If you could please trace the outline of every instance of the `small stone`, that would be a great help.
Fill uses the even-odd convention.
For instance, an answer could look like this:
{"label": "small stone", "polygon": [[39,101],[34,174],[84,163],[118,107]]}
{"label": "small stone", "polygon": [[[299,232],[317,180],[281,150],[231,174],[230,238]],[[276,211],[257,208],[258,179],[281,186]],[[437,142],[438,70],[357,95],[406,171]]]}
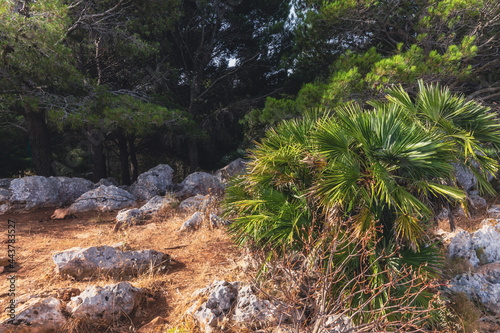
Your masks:
{"label": "small stone", "polygon": [[188,220],[184,222],[179,231],[184,231],[198,229],[196,228],[200,227],[203,222],[204,216],[201,212],[195,212]]}

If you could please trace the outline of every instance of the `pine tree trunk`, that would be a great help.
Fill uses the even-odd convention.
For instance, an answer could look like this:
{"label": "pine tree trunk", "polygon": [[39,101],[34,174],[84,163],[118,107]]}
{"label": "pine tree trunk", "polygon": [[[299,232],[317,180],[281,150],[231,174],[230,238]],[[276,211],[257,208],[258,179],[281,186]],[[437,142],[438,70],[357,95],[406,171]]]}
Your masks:
{"label": "pine tree trunk", "polygon": [[104,151],[104,138],[101,132],[96,129],[87,131],[87,138],[91,143],[91,147],[93,167],[93,178],[94,182],[98,182],[100,179],[108,177],[107,176],[106,161]]}
{"label": "pine tree trunk", "polygon": [[27,123],[29,137],[32,150],[32,158],[34,165],[36,174],[42,176],[46,176],[46,177],[54,175],[54,172],[52,168],[52,157],[49,132],[47,126],[45,118],[45,112],[41,111],[35,111],[31,110],[26,107],[25,110],[25,116]]}
{"label": "pine tree trunk", "polygon": [[128,156],[129,156],[127,148],[127,139],[125,135],[120,131],[119,130],[118,136],[119,158],[120,162],[121,176],[121,184],[124,185],[129,185],[131,184],[130,180],[129,165]]}
{"label": "pine tree trunk", "polygon": [[129,150],[130,158],[130,166],[132,177],[132,182],[136,181],[138,177],[138,165],[136,153],[135,140],[135,136],[133,135],[128,135],[127,138]]}

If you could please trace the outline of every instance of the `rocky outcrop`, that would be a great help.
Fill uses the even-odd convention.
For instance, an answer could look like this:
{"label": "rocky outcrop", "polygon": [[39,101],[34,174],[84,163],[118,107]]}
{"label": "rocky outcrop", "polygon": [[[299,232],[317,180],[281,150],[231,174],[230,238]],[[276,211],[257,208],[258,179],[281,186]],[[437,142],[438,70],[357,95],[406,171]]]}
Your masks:
{"label": "rocky outcrop", "polygon": [[473,298],[481,301],[489,310],[498,315],[500,315],[500,262],[484,265],[479,268],[476,273],[464,273],[453,278],[450,282],[449,288],[455,292],[463,292]]}
{"label": "rocky outcrop", "polygon": [[209,219],[211,227],[216,228],[226,226],[230,224],[230,221],[223,219],[219,217],[215,214],[210,212]]}
{"label": "rocky outcrop", "polygon": [[142,211],[136,208],[132,208],[134,209],[124,209],[118,212],[117,216],[116,217],[116,223],[113,230],[116,232],[122,227],[127,226],[132,226],[140,223],[143,216],[143,215]]}
{"label": "rocky outcrop", "polygon": [[131,315],[141,301],[143,293],[141,289],[136,288],[127,282],[122,282],[117,284],[107,285],[103,287],[97,286],[93,286],[89,287],[76,297],[72,297],[66,308],[73,318],[87,320],[91,321],[93,324],[102,325],[110,324],[118,320],[122,317]]}
{"label": "rocky outcrop", "polygon": [[93,188],[93,183],[85,179],[80,178],[54,177],[30,176],[32,177],[26,177],[13,179],[10,183],[9,190],[10,196],[9,201],[12,208],[22,210],[29,210],[41,207],[50,207],[67,205],[71,203],[83,194]]}
{"label": "rocky outcrop", "polygon": [[142,217],[143,216],[142,211],[136,208],[132,208],[134,209],[124,209],[118,212],[116,219],[117,222],[122,224],[123,225],[134,225],[138,223]]}
{"label": "rocky outcrop", "polygon": [[210,205],[215,199],[209,195],[204,195],[198,194],[196,195],[188,198],[184,200],[180,203],[179,208],[185,211],[190,212],[200,211],[202,212],[208,209]]}
{"label": "rocky outcrop", "polygon": [[[232,326],[234,324],[255,328],[265,324],[271,324],[275,322],[278,317],[279,312],[276,306],[269,301],[260,299],[256,296],[252,287],[238,282],[215,281],[206,288],[199,290],[193,294],[193,305],[187,310],[186,314],[192,316],[204,332],[215,332],[220,324],[225,321],[230,321]],[[229,310],[234,309],[234,311]]]}
{"label": "rocky outcrop", "polygon": [[58,206],[63,206],[68,205],[72,203],[83,194],[93,189],[95,184],[90,181],[82,178],[55,177],[54,177],[48,178],[58,183],[58,195],[59,199]]}
{"label": "rocky outcrop", "polygon": [[157,196],[155,196],[152,198],[145,204],[139,209],[143,214],[144,215],[153,215],[159,212],[159,210],[165,206],[174,202],[174,199],[167,197]]}
{"label": "rocky outcrop", "polygon": [[241,158],[238,158],[223,168],[220,169],[215,172],[214,176],[222,183],[226,183],[232,178],[237,175],[245,174],[246,172],[246,167],[247,161]]}
{"label": "rocky outcrop", "polygon": [[130,188],[130,192],[134,194],[138,199],[144,200],[148,200],[152,198],[157,195],[164,195],[168,187],[173,187],[172,178],[174,170],[169,165],[165,164],[161,164],[139,175],[137,180]]}
{"label": "rocky outcrop", "polygon": [[97,277],[100,275],[107,275],[116,277],[121,276],[134,276],[143,273],[152,267],[165,266],[170,262],[170,255],[153,250],[121,251],[114,247],[108,246],[100,246],[98,247],[80,248],[78,247],[54,254],[52,258],[56,266],[56,272],[64,276],[69,276],[77,279],[81,279],[89,277]]}
{"label": "rocky outcrop", "polygon": [[175,193],[176,197],[182,200],[189,197],[194,196],[198,194],[205,195],[209,194],[216,195],[222,195],[224,191],[224,185],[214,176],[204,172],[196,172],[189,175],[179,185],[179,190]]}
{"label": "rocky outcrop", "polygon": [[482,222],[482,228],[471,234],[471,233],[461,230],[452,238],[448,250],[448,254],[450,258],[457,257],[464,258],[470,262],[472,266],[476,266],[479,264],[485,264],[497,261],[500,261],[500,223],[496,220],[489,219]]}
{"label": "rocky outcrop", "polygon": [[188,220],[184,222],[179,231],[183,231],[194,230],[198,228],[202,225],[204,217],[204,214],[200,212],[195,212]]}
{"label": "rocky outcrop", "polygon": [[36,297],[30,299],[23,304],[17,307],[16,314],[14,319],[9,318],[5,319],[0,322],[0,332],[7,333],[47,333],[60,331],[66,324],[67,320],[62,312],[62,306],[60,301],[53,297],[45,298]]}
{"label": "rocky outcrop", "polygon": [[108,186],[102,185],[95,189],[87,192],[82,195],[67,209],[70,214],[93,210],[102,211],[106,211],[120,209],[133,205],[136,200],[135,196],[128,192],[114,186]]}

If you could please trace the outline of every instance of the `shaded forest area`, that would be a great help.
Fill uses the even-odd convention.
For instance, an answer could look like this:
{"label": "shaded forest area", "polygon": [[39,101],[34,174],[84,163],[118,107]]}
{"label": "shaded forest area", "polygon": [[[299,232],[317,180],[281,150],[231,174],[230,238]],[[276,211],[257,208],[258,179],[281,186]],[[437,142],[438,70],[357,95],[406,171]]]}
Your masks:
{"label": "shaded forest area", "polygon": [[381,99],[386,89],[399,84],[415,98],[419,79],[427,83],[436,82],[500,112],[500,3],[496,0],[425,0],[403,1],[343,0],[338,1],[296,0],[287,1],[193,0],[14,1],[0,0],[0,178],[34,174],[44,175],[82,176],[96,181],[111,175],[123,184],[130,184],[140,173],[161,162],[171,164],[182,176],[192,171],[214,169],[239,156],[270,128],[282,120],[299,117],[312,108],[329,109],[353,100],[363,105],[367,100]]}

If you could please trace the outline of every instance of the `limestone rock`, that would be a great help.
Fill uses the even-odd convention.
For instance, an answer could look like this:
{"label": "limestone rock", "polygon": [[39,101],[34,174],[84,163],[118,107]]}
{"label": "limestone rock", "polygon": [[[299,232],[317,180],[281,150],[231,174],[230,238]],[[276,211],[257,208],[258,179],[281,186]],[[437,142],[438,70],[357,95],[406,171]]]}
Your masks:
{"label": "limestone rock", "polygon": [[59,203],[59,183],[45,177],[39,176],[29,176],[31,177],[16,178],[11,181],[9,189],[11,194],[9,200],[12,206],[17,209],[30,210],[34,208],[52,206],[57,206]]}
{"label": "limestone rock", "polygon": [[139,304],[142,298],[143,293],[141,289],[133,287],[129,282],[122,282],[117,284],[107,285],[103,287],[97,286],[91,286],[84,290],[80,295],[71,298],[71,302],[68,303],[66,310],[71,314],[73,318],[90,320],[93,322],[101,324],[110,324],[120,319],[121,317],[130,315]]}
{"label": "limestone rock", "polygon": [[500,205],[494,205],[488,209],[487,212],[489,218],[493,218],[498,219],[500,218]]}
{"label": "limestone rock", "polygon": [[108,186],[102,185],[95,189],[87,192],[86,192],[75,201],[67,210],[72,214],[91,210],[106,211],[124,208],[133,205],[136,199],[134,195],[126,191],[113,186]]}
{"label": "limestone rock", "polygon": [[245,174],[246,172],[246,167],[247,161],[241,158],[238,158],[223,168],[220,169],[215,172],[214,176],[222,183],[226,183],[233,177],[237,175]]}
{"label": "limestone rock", "polygon": [[277,321],[279,313],[277,307],[267,300],[261,300],[256,296],[254,291],[251,286],[247,285],[248,286],[243,286],[238,290],[237,301],[233,317],[233,320],[237,323],[243,323],[257,328],[263,324],[271,324]]}
{"label": "limestone rock", "polygon": [[462,230],[458,232],[452,239],[448,249],[448,253],[450,257],[459,257],[467,259],[473,267],[479,264],[483,264],[500,261],[500,222],[495,225],[490,224],[491,220],[486,220],[481,224],[482,228],[471,234]]}
{"label": "limestone rock", "polygon": [[477,183],[477,179],[473,173],[462,165],[456,164],[454,164],[455,170],[455,174],[457,182],[460,184],[463,189],[467,192],[473,188]]}
{"label": "limestone rock", "polygon": [[138,223],[142,217],[142,211],[136,208],[132,208],[134,209],[123,209],[118,212],[116,219],[117,222],[127,225],[133,225]]}
{"label": "limestone rock", "polygon": [[[463,292],[471,297],[479,300],[491,311],[499,315],[500,313],[500,270],[497,263],[493,264],[485,265],[481,267],[483,273],[464,273],[453,278],[450,282],[450,290],[457,292]],[[487,266],[490,265],[494,265],[489,271]]]}
{"label": "limestone rock", "polygon": [[16,309],[16,315],[13,321],[13,324],[8,322],[12,320],[9,318],[0,322],[0,332],[7,333],[46,333],[57,332],[63,328],[66,324],[67,320],[62,313],[60,301],[53,297],[45,298],[36,297],[28,300]]}
{"label": "limestone rock", "polygon": [[200,227],[203,222],[204,216],[201,212],[195,212],[188,220],[184,222],[179,231],[184,231],[198,229],[196,228]]}
{"label": "limestone rock", "polygon": [[131,186],[130,191],[139,199],[144,200],[148,200],[152,198],[157,195],[164,195],[168,187],[173,186],[172,179],[173,173],[173,169],[169,165],[165,164],[161,164],[139,175],[137,181]]}
{"label": "limestone rock", "polygon": [[184,200],[180,203],[179,208],[185,211],[190,212],[198,211],[202,212],[206,210],[213,201],[215,199],[209,195],[204,195],[198,194],[196,195],[188,198]]}
{"label": "limestone rock", "polygon": [[140,211],[145,215],[153,215],[157,213],[163,207],[169,204],[174,202],[174,200],[170,198],[166,197],[159,196],[155,196],[152,198],[145,204],[140,208]]}
{"label": "limestone rock", "polygon": [[210,225],[215,228],[216,228],[228,225],[230,224],[230,221],[223,219],[219,217],[215,214],[214,213],[210,213],[209,217]]}
{"label": "limestone rock", "polygon": [[225,281],[214,281],[211,285],[194,293],[192,297],[198,297],[202,296],[206,297],[206,301],[199,306],[197,302],[187,310],[187,314],[191,314],[205,332],[213,332],[219,323],[229,311],[233,302],[236,298],[238,292],[239,282],[230,283]]}
{"label": "limestone rock", "polygon": [[152,267],[168,264],[170,260],[170,255],[153,250],[123,251],[111,246],[100,246],[98,247],[80,248],[78,247],[54,254],[52,258],[56,266],[56,272],[64,276],[70,276],[76,279],[81,279],[89,277],[96,277],[101,274],[113,276],[130,276],[137,275],[148,270]]}
{"label": "limestone rock", "polygon": [[477,194],[472,194],[469,196],[469,200],[475,210],[481,211],[486,209],[487,208],[487,204],[486,200]]}
{"label": "limestone rock", "polygon": [[200,194],[205,195],[209,194],[216,195],[222,195],[224,191],[224,185],[214,176],[204,172],[195,172],[195,173],[188,175],[179,186],[180,189],[176,192],[176,197],[183,199]]}
{"label": "limestone rock", "polygon": [[96,188],[102,185],[109,186],[113,185],[114,186],[118,187],[119,186],[119,182],[115,179],[113,177],[109,177],[107,178],[103,178],[98,181],[100,182],[95,183],[94,188]]}
{"label": "limestone rock", "polygon": [[58,203],[59,206],[63,205],[68,205],[72,203],[83,194],[93,189],[94,185],[91,181],[81,178],[73,177],[75,178],[61,177],[51,177],[48,179],[57,182],[59,202]]}

